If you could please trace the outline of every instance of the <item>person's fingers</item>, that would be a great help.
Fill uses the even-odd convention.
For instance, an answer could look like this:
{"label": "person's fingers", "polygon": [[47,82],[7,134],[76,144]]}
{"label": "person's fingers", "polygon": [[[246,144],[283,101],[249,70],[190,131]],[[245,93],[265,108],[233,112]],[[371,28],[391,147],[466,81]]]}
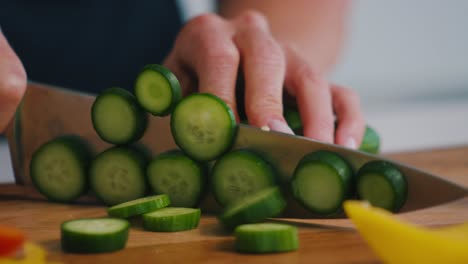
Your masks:
{"label": "person's fingers", "polygon": [[196,86],[195,85],[196,81],[196,77],[191,74],[190,70],[186,69],[183,64],[177,57],[175,53],[170,53],[168,57],[164,60],[163,65],[169,69],[177,78],[180,84],[183,96],[185,96],[192,92],[196,90]]}
{"label": "person's fingers", "polygon": [[221,18],[215,15],[209,14],[202,15],[190,21],[181,32],[176,42],[173,53],[174,58],[173,61],[179,60],[179,65],[185,65],[191,69],[196,75],[196,81],[198,81],[198,91],[214,94],[224,100],[231,108],[238,120],[235,96],[235,86],[240,57],[239,53],[232,40],[234,30],[231,25]]}
{"label": "person's fingers", "polygon": [[285,71],[285,62],[284,55],[280,46],[268,31],[266,19],[258,13],[251,11],[245,13],[235,22],[239,24],[239,30],[234,37],[234,41],[236,45],[240,50],[245,81],[245,108],[249,123],[255,126],[262,127],[266,126],[273,130],[285,133],[293,134],[292,130],[288,126],[283,116],[282,96]]}
{"label": "person's fingers", "polygon": [[291,50],[285,49],[286,53],[287,67],[285,84],[290,94],[296,97],[297,102],[303,125],[304,136],[328,143],[333,143],[334,125],[334,118],[332,104],[332,99],[329,85],[325,78]]}
{"label": "person's fingers", "polygon": [[337,126],[335,134],[335,143],[350,148],[356,149],[360,145],[365,129],[365,121],[363,113],[361,109],[359,96],[352,90],[336,85],[332,85],[331,89],[333,101],[333,106],[337,119]]}
{"label": "person's fingers", "polygon": [[9,45],[2,33],[0,31],[0,134],[4,131],[7,125],[14,114],[19,103],[25,91],[26,85],[26,80],[27,80],[25,71],[19,59]]}

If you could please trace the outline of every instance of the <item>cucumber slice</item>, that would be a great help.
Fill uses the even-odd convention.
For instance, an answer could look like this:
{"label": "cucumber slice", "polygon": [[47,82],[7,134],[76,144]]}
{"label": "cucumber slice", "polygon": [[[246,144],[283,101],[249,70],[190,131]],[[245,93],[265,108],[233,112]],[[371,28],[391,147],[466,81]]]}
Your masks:
{"label": "cucumber slice", "polygon": [[180,84],[175,75],[168,69],[161,65],[155,64],[151,64],[145,66],[138,76],[135,83],[135,94],[138,101],[143,108],[150,113],[157,116],[164,116],[170,114],[174,107],[181,98],[181,89]]}
{"label": "cucumber slice", "polygon": [[62,249],[67,252],[78,253],[97,253],[117,251],[124,248],[128,239],[129,223],[125,219],[107,218],[86,218],[67,221],[61,225],[61,241]]}
{"label": "cucumber slice", "polygon": [[256,224],[246,224],[238,226],[235,230],[235,247],[239,252],[250,253],[262,253],[283,252],[292,251],[298,249],[299,245],[298,232],[296,227],[290,225],[274,223],[260,223]]}
{"label": "cucumber slice", "polygon": [[371,161],[363,166],[358,172],[357,177],[357,191],[359,198],[369,201],[374,206],[379,207],[396,212],[403,206],[406,201],[407,195],[407,182],[404,176],[395,165],[385,161]]}
{"label": "cucumber slice", "polygon": [[366,128],[365,133],[360,146],[359,150],[373,154],[377,154],[379,153],[380,145],[380,138],[378,134],[372,127],[368,126],[366,126]]}
{"label": "cucumber slice", "polygon": [[268,218],[276,216],[280,214],[286,206],[286,202],[283,197],[278,187],[270,187],[250,195],[238,201],[227,207],[225,211],[220,215],[219,219],[225,227],[232,229],[239,225],[249,223],[254,223],[262,221]]}
{"label": "cucumber slice", "polygon": [[191,208],[171,207],[160,209],[143,215],[143,226],[145,230],[157,232],[174,232],[188,230],[193,229],[197,227],[199,223],[201,213],[200,209]]}
{"label": "cucumber slice", "polygon": [[91,114],[93,126],[101,139],[112,144],[126,144],[137,141],[143,134],[147,126],[147,116],[143,109],[141,108],[136,99],[131,93],[121,88],[114,87],[104,90],[95,100],[92,107]]}
{"label": "cucumber slice", "polygon": [[90,171],[90,180],[91,188],[100,199],[107,205],[114,205],[136,199],[144,196],[147,189],[145,174],[146,158],[144,154],[131,147],[113,147],[101,153],[92,161]]}
{"label": "cucumber slice", "polygon": [[171,117],[171,127],[173,136],[176,143],[184,152],[192,158],[198,161],[210,161],[215,159],[224,153],[229,150],[234,140],[237,129],[237,125],[232,110],[219,98],[211,94],[197,93],[184,98],[175,108]]}
{"label": "cucumber slice", "polygon": [[302,122],[301,119],[299,112],[295,109],[289,108],[290,107],[285,107],[283,111],[283,115],[290,128],[295,132],[301,132],[303,128]]}
{"label": "cucumber slice", "polygon": [[87,143],[80,137],[72,135],[68,135],[54,139],[44,144],[33,154],[30,165],[30,176],[35,187],[45,196],[51,201],[64,202],[70,202],[77,198],[82,194],[87,191],[88,185],[88,169],[91,153]]}
{"label": "cucumber slice", "polygon": [[200,200],[204,192],[206,180],[205,177],[205,171],[202,165],[192,160],[183,153],[179,151],[170,151],[172,152],[163,153],[152,160],[147,168],[147,177],[152,191],[158,194],[167,194],[170,198],[172,206],[179,207],[195,207]]}
{"label": "cucumber slice", "polygon": [[211,181],[213,194],[220,205],[226,206],[248,195],[252,194],[275,184],[275,172],[271,165],[259,155],[249,150],[236,150],[222,156],[213,167]]}
{"label": "cucumber slice", "polygon": [[163,195],[158,195],[140,198],[138,199],[122,203],[109,208],[107,211],[109,216],[117,217],[122,218],[126,218],[150,212],[159,209],[163,208],[169,205],[170,201],[169,196],[162,194]]}
{"label": "cucumber slice", "polygon": [[336,154],[328,151],[318,151],[306,155],[302,158],[295,170],[291,184],[293,196],[305,207],[311,211],[318,214],[327,215],[335,213],[341,209],[342,203],[350,194],[352,179],[352,170],[349,164],[343,158]]}

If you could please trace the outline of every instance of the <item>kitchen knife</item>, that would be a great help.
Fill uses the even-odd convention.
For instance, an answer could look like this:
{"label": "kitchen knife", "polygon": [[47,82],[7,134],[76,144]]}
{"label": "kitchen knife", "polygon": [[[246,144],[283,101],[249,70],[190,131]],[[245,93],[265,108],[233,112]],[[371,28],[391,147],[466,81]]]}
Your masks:
{"label": "kitchen knife", "polygon": [[[94,147],[96,151],[101,151],[111,146],[102,141],[93,129],[90,116],[91,107],[94,100],[94,96],[48,85],[30,82],[23,99],[14,118],[7,128],[7,133],[16,182],[27,186],[32,184],[29,174],[29,164],[33,153],[44,143],[58,136],[65,134],[77,134],[88,140]],[[295,167],[299,161],[305,154],[319,150],[325,150],[332,151],[341,155],[350,163],[355,171],[367,162],[374,160],[387,160],[395,164],[403,173],[406,177],[408,182],[408,199],[401,211],[410,211],[437,205],[464,197],[468,194],[468,189],[440,177],[424,172],[413,167],[389,160],[383,157],[345,148],[337,145],[323,143],[304,137],[294,136],[272,131],[266,131],[246,125],[240,124],[233,148],[251,148],[263,153],[279,171],[280,179],[284,186],[292,176]],[[154,155],[177,147],[171,134],[169,117],[155,117],[151,116],[148,128],[143,137],[139,142],[148,147]],[[315,217],[292,199],[289,194],[287,207],[285,217],[306,218]],[[207,208],[211,209],[215,208],[213,198],[209,197],[200,205],[203,209]]]}

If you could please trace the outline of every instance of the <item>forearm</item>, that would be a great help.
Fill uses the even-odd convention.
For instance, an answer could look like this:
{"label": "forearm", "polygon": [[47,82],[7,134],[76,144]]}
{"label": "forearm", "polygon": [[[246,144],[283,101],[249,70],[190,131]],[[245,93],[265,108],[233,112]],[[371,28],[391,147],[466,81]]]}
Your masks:
{"label": "forearm", "polygon": [[292,1],[276,0],[221,0],[219,3],[219,11],[222,16],[229,18],[233,17],[247,9],[254,9],[263,13],[268,19],[273,35],[281,42],[291,46],[313,67],[326,75],[334,66],[340,54],[346,30],[346,22],[350,7],[350,0],[296,0]]}

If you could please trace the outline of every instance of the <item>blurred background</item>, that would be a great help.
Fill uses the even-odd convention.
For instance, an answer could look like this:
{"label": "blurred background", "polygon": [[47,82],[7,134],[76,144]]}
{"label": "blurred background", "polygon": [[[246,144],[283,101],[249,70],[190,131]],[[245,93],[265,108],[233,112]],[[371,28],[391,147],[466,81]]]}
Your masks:
{"label": "blurred background", "polygon": [[[333,81],[353,88],[360,94],[363,107],[369,124],[378,131],[382,139],[382,152],[393,152],[436,148],[468,144],[468,35],[466,27],[468,23],[468,1],[460,0],[443,1],[437,0],[396,0],[392,1],[375,0],[371,1],[354,1],[353,13],[350,19],[348,40],[342,55],[342,60],[330,77]],[[178,0],[182,15],[186,20],[201,13],[214,10],[214,0]],[[5,140],[0,140],[0,182],[13,181],[8,151]]]}

